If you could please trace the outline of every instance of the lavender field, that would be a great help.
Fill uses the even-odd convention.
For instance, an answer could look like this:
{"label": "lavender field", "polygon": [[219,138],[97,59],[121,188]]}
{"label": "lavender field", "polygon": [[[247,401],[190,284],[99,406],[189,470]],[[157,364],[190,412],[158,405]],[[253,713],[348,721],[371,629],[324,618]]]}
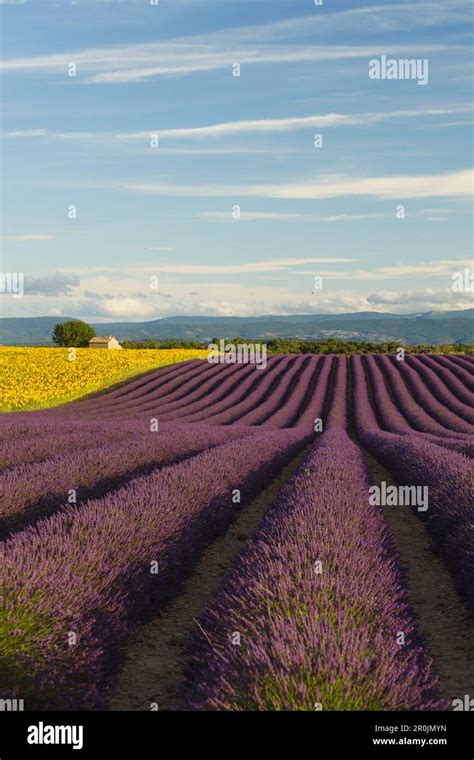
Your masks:
{"label": "lavender field", "polygon": [[47,410],[2,415],[0,435],[0,526],[2,578],[0,689],[4,699],[23,699],[27,710],[81,709],[190,710],[448,710],[474,686],[472,655],[474,596],[473,404],[474,360],[466,356],[362,356],[272,355],[264,371],[251,364],[212,365],[200,359],[168,366],[107,392]]}

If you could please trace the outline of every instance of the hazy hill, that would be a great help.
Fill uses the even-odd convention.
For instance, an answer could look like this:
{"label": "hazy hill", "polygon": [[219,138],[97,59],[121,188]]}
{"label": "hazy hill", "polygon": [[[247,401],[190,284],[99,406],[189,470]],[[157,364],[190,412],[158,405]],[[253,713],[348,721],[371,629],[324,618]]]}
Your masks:
{"label": "hazy hill", "polygon": [[[368,312],[331,315],[325,314],[247,317],[214,317],[192,316],[168,317],[146,322],[130,322],[93,324],[98,335],[113,335],[120,340],[135,340],[146,339],[163,340],[168,339],[209,341],[214,337],[231,338],[239,335],[245,338],[264,339],[289,337],[319,339],[331,336],[342,339],[356,339],[372,341],[398,340],[404,344],[474,342],[474,308],[462,311],[434,312],[404,315]],[[0,318],[0,345],[27,345],[50,344],[53,327],[59,322],[67,321],[67,317],[41,317],[37,318]]]}

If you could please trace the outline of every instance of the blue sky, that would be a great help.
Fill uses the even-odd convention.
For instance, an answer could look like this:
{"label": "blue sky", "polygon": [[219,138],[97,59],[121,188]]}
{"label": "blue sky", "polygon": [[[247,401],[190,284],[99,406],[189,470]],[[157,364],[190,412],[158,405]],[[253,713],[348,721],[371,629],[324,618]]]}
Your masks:
{"label": "blue sky", "polygon": [[[239,315],[358,311],[414,312],[472,307],[472,292],[452,292],[452,275],[472,265],[472,46],[472,10],[465,0],[402,2],[326,0],[317,7],[312,0],[162,0],[155,6],[148,0],[0,1],[2,28],[2,272],[24,272],[25,297],[1,296],[3,316],[65,315],[96,321],[143,320],[178,314]],[[427,60],[429,77],[425,86],[414,79],[370,79],[369,60],[386,58]],[[314,276],[321,277],[322,289],[314,288]],[[322,147],[315,147],[315,134],[322,135]],[[73,204],[77,218],[67,215]]]}

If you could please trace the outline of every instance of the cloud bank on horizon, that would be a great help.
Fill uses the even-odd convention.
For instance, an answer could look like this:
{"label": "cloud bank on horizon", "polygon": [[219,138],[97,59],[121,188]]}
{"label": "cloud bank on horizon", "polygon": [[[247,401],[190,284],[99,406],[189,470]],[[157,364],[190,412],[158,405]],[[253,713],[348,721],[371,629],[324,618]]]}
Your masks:
{"label": "cloud bank on horizon", "polygon": [[[2,74],[3,189],[2,272],[24,272],[24,296],[0,293],[1,316],[73,316],[95,321],[142,320],[181,314],[244,316],[357,311],[413,312],[473,307],[472,262],[472,5],[466,0],[375,1],[325,0],[321,6],[309,0],[162,0],[156,5],[146,0],[0,0],[0,13],[4,27]],[[452,289],[453,275],[466,272],[465,287]]]}

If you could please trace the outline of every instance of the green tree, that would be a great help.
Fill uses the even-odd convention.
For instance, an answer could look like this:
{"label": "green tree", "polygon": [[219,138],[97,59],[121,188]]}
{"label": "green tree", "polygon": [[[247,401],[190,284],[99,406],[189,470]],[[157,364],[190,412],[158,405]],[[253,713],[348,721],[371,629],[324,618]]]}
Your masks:
{"label": "green tree", "polygon": [[78,320],[73,320],[62,323],[55,324],[52,336],[53,342],[61,346],[70,347],[82,347],[87,346],[90,339],[96,335],[94,328],[82,321]]}

